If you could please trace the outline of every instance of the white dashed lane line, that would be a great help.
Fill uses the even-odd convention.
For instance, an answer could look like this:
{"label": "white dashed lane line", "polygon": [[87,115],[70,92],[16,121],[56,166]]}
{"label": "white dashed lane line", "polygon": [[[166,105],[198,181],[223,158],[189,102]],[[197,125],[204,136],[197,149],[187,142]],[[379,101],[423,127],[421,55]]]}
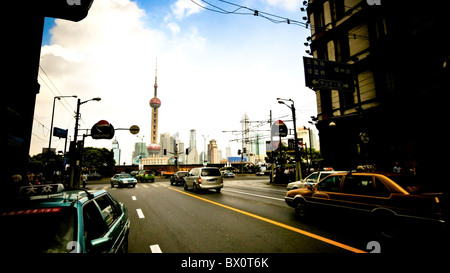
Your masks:
{"label": "white dashed lane line", "polygon": [[136,209],[137,213],[140,219],[141,218],[145,218],[145,217],[141,209]]}
{"label": "white dashed lane line", "polygon": [[154,244],[156,245],[150,245],[150,249],[152,253],[162,253],[162,252],[158,244]]}

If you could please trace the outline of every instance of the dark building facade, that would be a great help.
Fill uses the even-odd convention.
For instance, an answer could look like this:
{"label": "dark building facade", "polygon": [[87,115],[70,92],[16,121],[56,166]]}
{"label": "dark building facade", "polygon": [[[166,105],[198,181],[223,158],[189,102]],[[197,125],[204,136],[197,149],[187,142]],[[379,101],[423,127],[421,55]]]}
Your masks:
{"label": "dark building facade", "polygon": [[5,68],[2,74],[3,84],[1,88],[3,97],[1,101],[1,112],[0,149],[4,156],[1,172],[4,178],[1,184],[0,195],[8,195],[13,175],[19,174],[26,180],[27,168],[32,130],[33,119],[36,100],[36,96],[39,92],[40,86],[37,79],[38,75],[42,36],[45,16],[75,21],[79,21],[86,17],[93,1],[40,0],[24,3],[20,1],[5,1],[2,6],[3,12],[1,19],[4,41],[3,45],[4,51],[2,62]]}
{"label": "dark building facade", "polygon": [[361,164],[376,164],[378,169],[391,170],[397,160],[405,170],[413,169],[422,174],[435,172],[447,155],[443,150],[446,145],[444,135],[450,76],[449,69],[450,62],[449,23],[446,14],[448,10],[446,1],[378,1],[354,0],[312,0],[307,5],[308,20],[311,25],[310,47],[309,51],[313,58],[352,64],[357,87],[354,92],[323,89],[316,89],[318,112],[316,123],[319,133],[322,155],[327,165],[332,165],[337,169],[349,169]]}

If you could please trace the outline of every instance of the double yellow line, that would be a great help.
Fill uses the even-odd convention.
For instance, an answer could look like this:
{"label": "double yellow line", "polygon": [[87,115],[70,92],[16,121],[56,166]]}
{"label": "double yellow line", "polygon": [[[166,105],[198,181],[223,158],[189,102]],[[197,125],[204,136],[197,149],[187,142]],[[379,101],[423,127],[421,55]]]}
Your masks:
{"label": "double yellow line", "polygon": [[169,189],[179,192],[198,199],[230,210],[243,214],[262,221],[284,228],[306,236],[319,240],[346,250],[356,253],[367,253],[367,252],[338,242],[306,231],[284,224],[264,217],[254,214],[235,208],[219,203],[188,193],[174,188],[169,187]]}

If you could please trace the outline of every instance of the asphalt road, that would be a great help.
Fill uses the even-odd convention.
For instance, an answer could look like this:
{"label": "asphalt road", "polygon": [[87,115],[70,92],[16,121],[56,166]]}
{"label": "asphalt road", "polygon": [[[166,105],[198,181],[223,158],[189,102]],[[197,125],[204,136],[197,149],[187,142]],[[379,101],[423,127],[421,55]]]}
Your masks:
{"label": "asphalt road", "polygon": [[[153,183],[140,183],[134,188],[110,188],[109,184],[90,182],[87,189],[106,189],[118,200],[126,205],[131,219],[131,226],[129,238],[129,253],[154,253],[158,252],[169,253],[338,253],[369,252],[374,249],[372,245],[377,245],[382,252],[395,252],[406,248],[405,241],[394,243],[383,241],[368,229],[365,223],[359,223],[347,218],[313,219],[306,222],[298,219],[294,214],[294,210],[285,204],[284,199],[286,191],[285,187],[270,185],[267,177],[237,177],[233,179],[226,179],[221,194],[212,190],[199,193],[184,190],[182,185],[171,186],[169,180],[160,179]],[[412,246],[422,247],[412,242]]]}

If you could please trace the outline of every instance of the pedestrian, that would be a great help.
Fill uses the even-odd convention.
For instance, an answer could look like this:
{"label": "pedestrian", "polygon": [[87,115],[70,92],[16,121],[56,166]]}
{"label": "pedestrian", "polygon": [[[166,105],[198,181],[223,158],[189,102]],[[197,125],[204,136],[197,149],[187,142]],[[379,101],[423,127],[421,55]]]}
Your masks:
{"label": "pedestrian", "polygon": [[87,176],[84,172],[84,174],[82,174],[82,178],[83,188],[86,188],[87,184]]}
{"label": "pedestrian", "polygon": [[396,173],[401,173],[402,169],[400,166],[398,161],[396,161],[394,166],[393,168],[393,172]]}

